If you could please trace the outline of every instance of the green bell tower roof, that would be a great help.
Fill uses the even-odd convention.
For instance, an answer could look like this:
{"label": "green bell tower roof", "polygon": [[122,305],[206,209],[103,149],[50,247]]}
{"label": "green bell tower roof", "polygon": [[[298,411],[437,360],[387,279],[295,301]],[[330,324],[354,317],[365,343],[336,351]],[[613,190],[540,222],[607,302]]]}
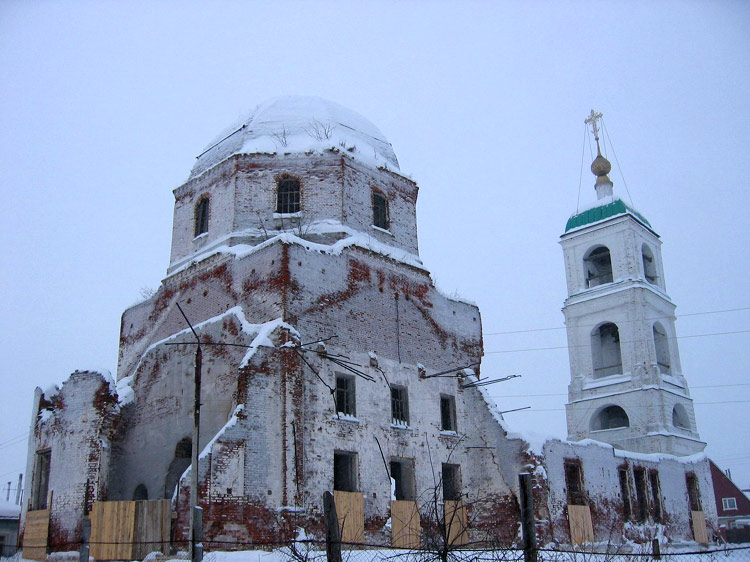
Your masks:
{"label": "green bell tower roof", "polygon": [[637,211],[628,205],[621,199],[617,197],[612,197],[609,202],[599,201],[597,206],[583,211],[572,216],[567,221],[565,229],[566,233],[572,230],[616,216],[624,214],[630,214],[649,229],[653,229],[647,219]]}

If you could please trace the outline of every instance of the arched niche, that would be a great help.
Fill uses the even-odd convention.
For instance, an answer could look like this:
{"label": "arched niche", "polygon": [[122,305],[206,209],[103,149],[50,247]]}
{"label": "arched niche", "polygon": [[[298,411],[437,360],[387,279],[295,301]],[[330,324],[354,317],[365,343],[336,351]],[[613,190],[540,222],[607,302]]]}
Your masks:
{"label": "arched niche", "polygon": [[611,405],[603,408],[592,417],[591,422],[591,430],[594,431],[630,427],[629,418],[626,412],[622,407],[615,405]]}

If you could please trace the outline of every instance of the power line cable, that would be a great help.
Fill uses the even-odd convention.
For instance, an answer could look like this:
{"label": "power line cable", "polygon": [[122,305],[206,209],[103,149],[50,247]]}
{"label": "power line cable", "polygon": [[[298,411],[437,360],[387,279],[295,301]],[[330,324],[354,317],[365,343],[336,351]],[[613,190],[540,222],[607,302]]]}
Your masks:
{"label": "power line cable", "polygon": [[[554,346],[534,348],[512,349],[507,350],[485,351],[485,355],[492,354],[499,354],[534,351],[541,351],[565,349],[590,347],[591,343],[585,344]],[[719,332],[670,337],[669,340],[684,339],[704,337],[709,337],[740,334],[750,333],[750,330],[736,330],[738,331]],[[625,343],[629,344],[642,343],[649,340],[631,340],[629,341],[621,341],[620,344]]]}
{"label": "power line cable", "polygon": [[[523,333],[524,333],[559,330],[565,330],[566,326],[559,326],[555,327],[549,327],[507,331],[483,333],[483,336],[501,335]],[[676,317],[677,319],[686,317],[707,315],[750,310],[750,307],[740,307],[736,308],[719,310],[704,311],[692,313],[681,314]],[[672,317],[666,316],[657,317],[649,318],[651,320],[667,319]],[[639,320],[627,320],[620,323],[627,323],[641,321]]]}

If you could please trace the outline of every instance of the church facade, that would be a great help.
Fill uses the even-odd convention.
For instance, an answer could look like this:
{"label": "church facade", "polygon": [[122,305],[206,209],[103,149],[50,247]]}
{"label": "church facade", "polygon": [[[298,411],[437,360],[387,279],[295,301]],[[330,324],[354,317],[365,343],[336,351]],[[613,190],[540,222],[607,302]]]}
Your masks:
{"label": "church facade", "polygon": [[[354,112],[319,98],[286,97],[274,99],[258,107],[248,118],[218,135],[198,158],[188,180],[176,189],[171,254],[166,276],[153,296],[123,312],[116,383],[100,372],[75,372],[58,388],[36,392],[30,440],[25,512],[49,510],[49,544],[52,549],[80,540],[82,521],[96,502],[171,500],[175,546],[188,539],[192,453],[198,454],[197,497],[203,509],[205,539],[223,546],[289,540],[300,526],[313,535],[322,533],[323,493],[331,490],[360,528],[347,531],[357,542],[393,540],[394,513],[405,505],[419,515],[416,544],[449,509],[460,514],[459,540],[509,544],[519,541],[518,473],[532,473],[540,536],[565,543],[599,539],[617,524],[637,539],[657,527],[674,539],[691,540],[691,497],[710,496],[710,474],[704,457],[633,456],[606,445],[552,441],[536,452],[522,438],[510,435],[482,384],[492,377],[479,373],[483,349],[480,312],[475,305],[440,294],[420,260],[416,224],[417,184],[402,174],[390,144],[376,127]],[[685,454],[693,450],[661,441],[652,449],[635,446],[632,433],[580,434],[571,431],[570,439],[616,435],[609,443],[628,452]],[[591,537],[573,537],[570,513],[583,505],[592,517]],[[698,443],[690,402],[674,400],[687,410],[676,442]],[[646,292],[654,312],[668,317],[673,311],[661,285]],[[676,348],[669,354],[670,373],[660,373],[663,383],[681,384]],[[577,316],[582,326],[591,320],[570,298],[565,308],[570,330]],[[196,362],[200,364],[200,427],[194,443]],[[574,232],[562,240],[567,258],[581,251]],[[656,375],[650,363],[632,381]],[[621,373],[603,375],[629,388]],[[659,324],[667,332],[674,327],[668,318]],[[647,239],[652,231],[638,223]],[[658,259],[658,245],[648,246]],[[610,323],[620,318],[603,314]]]}

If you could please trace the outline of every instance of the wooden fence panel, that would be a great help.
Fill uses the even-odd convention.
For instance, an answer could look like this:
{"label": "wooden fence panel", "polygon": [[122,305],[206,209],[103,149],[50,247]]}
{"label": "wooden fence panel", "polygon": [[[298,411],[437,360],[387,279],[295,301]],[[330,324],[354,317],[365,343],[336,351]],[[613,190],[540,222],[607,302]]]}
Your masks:
{"label": "wooden fence panel", "polygon": [[135,533],[135,501],[109,501],[107,502],[95,502],[90,513],[91,524],[90,555],[97,560],[133,560]]}
{"label": "wooden fence panel", "polygon": [[340,531],[341,542],[348,543],[362,543],[364,540],[364,500],[362,492],[347,492],[334,490],[334,498]]}
{"label": "wooden fence panel", "polygon": [[466,507],[462,500],[446,500],[444,507],[444,514],[447,537],[448,544],[452,546],[461,546],[469,543],[468,532],[468,524]]}
{"label": "wooden fence panel", "polygon": [[47,551],[50,513],[49,509],[28,511],[25,519],[23,541],[23,558],[31,560],[46,560],[47,556]]}
{"label": "wooden fence panel", "polygon": [[590,509],[588,505],[568,505],[568,515],[571,540],[571,544],[576,545],[594,542],[594,535]]}
{"label": "wooden fence panel", "polygon": [[700,544],[708,545],[708,536],[704,512],[702,511],[691,511],[694,540]]}
{"label": "wooden fence panel", "polygon": [[134,531],[138,541],[133,550],[133,558],[137,560],[143,560],[150,552],[157,551],[164,553],[169,553],[170,546],[171,500],[156,500],[154,501],[135,501],[135,522]]}
{"label": "wooden fence panel", "polygon": [[413,501],[407,501],[397,500],[391,502],[391,530],[392,538],[391,543],[393,547],[402,548],[418,548],[421,544],[421,539],[420,534],[421,530],[420,521],[420,516],[417,503]]}

